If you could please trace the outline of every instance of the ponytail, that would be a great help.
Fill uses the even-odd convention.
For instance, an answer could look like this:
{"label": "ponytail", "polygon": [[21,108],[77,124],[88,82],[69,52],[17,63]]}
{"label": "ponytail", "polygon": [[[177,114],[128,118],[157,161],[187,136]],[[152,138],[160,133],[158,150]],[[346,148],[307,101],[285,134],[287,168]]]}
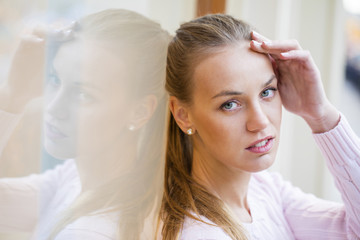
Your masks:
{"label": "ponytail", "polygon": [[230,236],[234,239],[247,239],[242,232],[242,227],[238,224],[234,224],[235,222],[227,211],[226,208],[221,200],[209,192],[201,185],[194,181],[191,175],[192,155],[192,144],[191,137],[185,134],[178,126],[171,112],[169,117],[168,140],[166,149],[165,170],[165,176],[164,195],[161,210],[161,217],[164,223],[162,231],[162,239],[167,240],[172,240],[177,238],[183,225],[185,216],[204,223],[209,224],[201,219],[200,216],[204,216],[221,228]]}
{"label": "ponytail", "polygon": [[[160,215],[163,224],[162,231],[162,239],[167,240],[173,240],[179,238],[184,222],[186,216],[197,221],[222,228],[233,240],[243,240],[247,239],[245,231],[232,215],[222,200],[212,194],[192,177],[192,157],[193,153],[192,136],[188,136],[180,129],[171,113],[170,112],[165,160],[165,168],[164,191]],[[192,77],[195,67],[201,60],[225,46],[251,40],[250,33],[252,28],[247,24],[228,15],[216,14],[205,16],[183,24],[176,32],[176,36],[173,39],[168,48],[166,72],[166,89],[170,95],[175,97],[180,101],[186,104],[192,105],[192,90],[194,85]],[[210,220],[213,224],[206,222],[201,219],[202,216]]]}

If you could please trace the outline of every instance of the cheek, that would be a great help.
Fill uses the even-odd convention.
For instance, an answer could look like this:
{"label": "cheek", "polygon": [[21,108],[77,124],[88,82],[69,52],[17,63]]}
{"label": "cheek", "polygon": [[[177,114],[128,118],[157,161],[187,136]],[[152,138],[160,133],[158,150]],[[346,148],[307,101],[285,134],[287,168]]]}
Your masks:
{"label": "cheek", "polygon": [[114,136],[118,136],[120,131],[125,127],[125,118],[124,113],[122,110],[122,106],[113,106],[115,105],[110,103],[108,104],[103,103],[100,104],[84,106],[79,110],[78,117],[78,134],[82,141],[96,140],[97,141],[110,141]]}
{"label": "cheek", "polygon": [[276,124],[276,126],[279,131],[280,129],[280,127],[282,119],[282,103],[280,97],[277,103],[277,104],[275,111],[275,115],[274,113],[276,120],[275,118]]}
{"label": "cheek", "polygon": [[268,117],[272,125],[273,125],[279,132],[282,119],[282,104],[281,100],[279,96],[278,95],[275,99],[265,106],[264,107],[263,109],[266,109],[266,114]]}
{"label": "cheek", "polygon": [[207,148],[215,150],[216,149],[227,149],[231,147],[235,142],[240,143],[242,134],[241,132],[243,128],[242,124],[242,120],[238,117],[232,116],[221,116],[221,113],[216,112],[212,114],[199,114],[197,117],[196,126],[200,138]]}

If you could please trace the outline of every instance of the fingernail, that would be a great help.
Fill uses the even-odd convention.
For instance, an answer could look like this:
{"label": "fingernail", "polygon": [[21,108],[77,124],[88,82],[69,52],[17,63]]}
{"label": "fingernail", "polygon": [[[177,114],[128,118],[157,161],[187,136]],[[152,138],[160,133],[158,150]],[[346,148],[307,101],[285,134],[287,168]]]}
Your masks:
{"label": "fingernail", "polygon": [[259,46],[260,48],[261,44],[261,43],[257,41],[253,40],[252,41],[255,46]]}
{"label": "fingernail", "polygon": [[285,57],[289,57],[291,55],[287,52],[283,52],[285,53],[280,53],[281,56]]}
{"label": "fingernail", "polygon": [[69,26],[69,28],[75,31],[80,30],[80,26],[78,22],[76,21],[75,21],[71,22],[71,24]]}
{"label": "fingernail", "polygon": [[255,31],[252,31],[253,35],[257,37],[260,37],[260,34]]}
{"label": "fingernail", "polygon": [[34,41],[37,42],[44,42],[44,39],[36,37],[35,39],[34,37]]}
{"label": "fingernail", "polygon": [[74,28],[76,26],[77,22],[76,21],[72,21],[69,25],[70,28]]}
{"label": "fingernail", "polygon": [[263,43],[268,46],[272,45],[271,44],[271,42],[269,41],[264,41]]}
{"label": "fingernail", "polygon": [[73,30],[72,29],[68,29],[66,30],[62,33],[66,36],[70,36],[73,32]]}

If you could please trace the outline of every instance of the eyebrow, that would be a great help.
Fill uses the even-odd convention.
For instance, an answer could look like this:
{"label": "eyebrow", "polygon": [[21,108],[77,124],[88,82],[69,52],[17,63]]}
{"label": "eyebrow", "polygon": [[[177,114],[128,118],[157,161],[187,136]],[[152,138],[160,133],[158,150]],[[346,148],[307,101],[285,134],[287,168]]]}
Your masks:
{"label": "eyebrow", "polygon": [[263,85],[262,87],[264,88],[272,83],[273,81],[276,77],[275,75],[272,75],[270,79],[264,84]]}
{"label": "eyebrow", "polygon": [[[242,95],[243,93],[243,92],[227,90],[224,90],[212,97],[212,99],[219,97],[226,96]],[[262,85],[262,88],[264,88],[272,83],[276,76],[274,75],[272,75],[270,79]]]}

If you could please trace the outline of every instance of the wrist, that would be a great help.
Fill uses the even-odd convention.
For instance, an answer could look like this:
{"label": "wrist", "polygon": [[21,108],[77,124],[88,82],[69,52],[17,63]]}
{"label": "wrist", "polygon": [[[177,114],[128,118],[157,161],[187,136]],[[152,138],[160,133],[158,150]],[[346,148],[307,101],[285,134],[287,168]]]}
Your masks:
{"label": "wrist", "polygon": [[340,118],[340,114],[338,110],[332,105],[329,103],[327,106],[322,109],[322,113],[315,117],[308,117],[304,118],[307,123],[312,130],[313,133],[322,133],[327,132],[336,127],[339,122]]}
{"label": "wrist", "polygon": [[9,87],[4,86],[0,88],[0,109],[12,113],[19,113],[23,111],[28,102],[25,98],[21,96],[17,96],[14,94],[12,92]]}

